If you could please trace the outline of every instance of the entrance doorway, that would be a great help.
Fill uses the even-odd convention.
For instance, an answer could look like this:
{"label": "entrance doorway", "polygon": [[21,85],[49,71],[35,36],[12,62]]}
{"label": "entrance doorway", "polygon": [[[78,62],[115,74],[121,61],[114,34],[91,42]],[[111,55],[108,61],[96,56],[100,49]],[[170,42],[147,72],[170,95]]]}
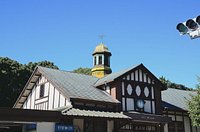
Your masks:
{"label": "entrance doorway", "polygon": [[105,120],[99,120],[85,119],[84,122],[84,132],[106,132],[107,130],[107,121]]}

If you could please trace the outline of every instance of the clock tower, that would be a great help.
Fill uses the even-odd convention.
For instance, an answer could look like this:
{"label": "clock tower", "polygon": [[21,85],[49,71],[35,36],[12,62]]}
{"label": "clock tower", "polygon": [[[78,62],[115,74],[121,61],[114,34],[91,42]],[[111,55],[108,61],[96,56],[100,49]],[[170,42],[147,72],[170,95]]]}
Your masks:
{"label": "clock tower", "polygon": [[96,77],[101,78],[111,73],[112,71],[110,67],[110,59],[111,53],[107,47],[102,43],[98,44],[100,45],[97,45],[92,55],[93,55],[93,62],[92,75]]}

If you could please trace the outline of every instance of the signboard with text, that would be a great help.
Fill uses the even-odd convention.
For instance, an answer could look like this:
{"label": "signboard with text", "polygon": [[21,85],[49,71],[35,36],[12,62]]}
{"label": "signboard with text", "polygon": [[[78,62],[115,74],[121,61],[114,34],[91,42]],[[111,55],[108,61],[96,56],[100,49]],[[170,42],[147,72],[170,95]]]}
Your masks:
{"label": "signboard with text", "polygon": [[74,128],[73,125],[65,124],[60,123],[56,123],[55,126],[55,132],[74,132]]}

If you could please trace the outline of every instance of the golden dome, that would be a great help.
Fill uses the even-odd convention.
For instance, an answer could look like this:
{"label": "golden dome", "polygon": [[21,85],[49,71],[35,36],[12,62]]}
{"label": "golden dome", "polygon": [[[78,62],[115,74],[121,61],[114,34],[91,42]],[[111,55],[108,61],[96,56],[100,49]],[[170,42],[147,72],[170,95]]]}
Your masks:
{"label": "golden dome", "polygon": [[93,54],[98,53],[106,52],[110,53],[109,48],[108,50],[108,46],[107,48],[103,43],[99,43],[101,44],[97,45],[93,53]]}

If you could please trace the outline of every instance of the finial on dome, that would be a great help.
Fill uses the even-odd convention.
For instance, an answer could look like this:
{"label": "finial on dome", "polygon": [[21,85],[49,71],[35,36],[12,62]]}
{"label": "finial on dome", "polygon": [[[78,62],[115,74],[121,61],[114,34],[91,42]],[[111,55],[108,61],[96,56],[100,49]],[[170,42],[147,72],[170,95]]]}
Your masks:
{"label": "finial on dome", "polygon": [[102,34],[100,35],[99,36],[100,40],[101,38],[101,43],[103,43],[103,38],[106,36]]}

